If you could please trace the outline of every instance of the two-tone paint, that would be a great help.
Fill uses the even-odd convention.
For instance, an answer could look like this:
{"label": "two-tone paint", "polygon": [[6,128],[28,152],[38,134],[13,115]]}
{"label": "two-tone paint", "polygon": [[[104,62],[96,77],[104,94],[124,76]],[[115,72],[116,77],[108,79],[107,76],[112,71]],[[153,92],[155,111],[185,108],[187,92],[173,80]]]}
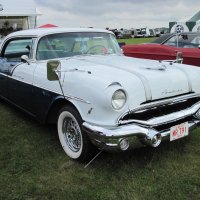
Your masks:
{"label": "two-tone paint", "polygon": [[[125,138],[132,136],[137,137],[143,136],[152,138],[159,133],[152,128],[152,124],[146,125],[143,120],[139,121],[133,119],[122,121],[123,117],[132,113],[135,109],[142,110],[145,104],[147,109],[155,107],[159,105],[169,105],[166,101],[172,100],[171,105],[177,97],[181,97],[185,101],[195,94],[195,98],[200,96],[200,69],[189,66],[172,63],[146,60],[125,57],[123,54],[85,55],[55,59],[60,61],[61,71],[60,81],[62,88],[61,89],[58,81],[51,81],[47,79],[47,60],[36,60],[36,54],[38,42],[42,37],[51,34],[70,32],[103,32],[109,34],[113,34],[108,31],[93,29],[59,29],[39,30],[32,30],[17,32],[8,36],[1,45],[1,57],[4,57],[3,52],[6,45],[10,40],[21,38],[32,38],[33,42],[32,54],[27,63],[21,62],[13,66],[10,74],[0,72],[0,97],[14,104],[38,119],[42,122],[50,121],[55,122],[57,117],[58,111],[63,105],[68,104],[73,105],[79,112],[84,122],[83,125],[93,143],[99,147],[103,145],[119,146],[120,141]],[[178,120],[183,119],[189,116],[195,116],[200,107],[199,102],[195,102],[195,104],[184,110],[178,111],[174,110],[166,115],[160,116],[156,118],[161,124],[174,123]],[[125,105],[122,109],[118,110],[113,109],[111,102],[112,95],[117,89],[122,89],[126,92],[127,100]],[[196,119],[190,122],[191,127],[200,120]],[[110,144],[110,139],[117,139],[114,143]],[[168,136],[169,130],[162,133]],[[61,91],[64,91],[64,97]]]}

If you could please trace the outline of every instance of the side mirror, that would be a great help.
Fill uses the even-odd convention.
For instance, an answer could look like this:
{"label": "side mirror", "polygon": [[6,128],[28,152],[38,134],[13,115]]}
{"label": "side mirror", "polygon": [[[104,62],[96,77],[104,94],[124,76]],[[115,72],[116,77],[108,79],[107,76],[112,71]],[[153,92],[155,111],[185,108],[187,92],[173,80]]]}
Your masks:
{"label": "side mirror", "polygon": [[60,76],[60,72],[57,70],[60,70],[60,62],[56,60],[51,60],[47,62],[47,78],[50,82],[51,81],[59,80]]}
{"label": "side mirror", "polygon": [[200,45],[198,45],[199,50],[200,49]]}
{"label": "side mirror", "polygon": [[29,65],[30,65],[29,59],[27,55],[22,55],[21,58],[21,62],[26,63]]}

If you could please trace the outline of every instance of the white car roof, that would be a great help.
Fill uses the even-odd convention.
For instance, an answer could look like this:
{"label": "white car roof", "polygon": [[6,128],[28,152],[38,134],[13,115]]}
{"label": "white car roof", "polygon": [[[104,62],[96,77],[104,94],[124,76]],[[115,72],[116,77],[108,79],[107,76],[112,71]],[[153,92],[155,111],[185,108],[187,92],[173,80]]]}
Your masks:
{"label": "white car roof", "polygon": [[35,29],[31,29],[27,30],[19,31],[14,32],[8,35],[7,37],[24,36],[33,36],[38,37],[49,34],[57,33],[74,32],[93,32],[112,33],[112,32],[102,29],[86,28],[39,28]]}

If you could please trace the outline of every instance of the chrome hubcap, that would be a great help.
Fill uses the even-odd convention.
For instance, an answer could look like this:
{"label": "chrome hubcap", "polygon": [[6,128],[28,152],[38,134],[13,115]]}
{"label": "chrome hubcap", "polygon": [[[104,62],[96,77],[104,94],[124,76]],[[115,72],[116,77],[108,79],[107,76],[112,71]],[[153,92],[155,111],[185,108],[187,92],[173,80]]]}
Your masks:
{"label": "chrome hubcap", "polygon": [[80,150],[81,146],[81,132],[80,128],[78,124],[74,119],[70,118],[68,118],[66,117],[63,122],[63,127],[62,127],[65,140],[66,143],[70,149],[74,152],[78,152]]}

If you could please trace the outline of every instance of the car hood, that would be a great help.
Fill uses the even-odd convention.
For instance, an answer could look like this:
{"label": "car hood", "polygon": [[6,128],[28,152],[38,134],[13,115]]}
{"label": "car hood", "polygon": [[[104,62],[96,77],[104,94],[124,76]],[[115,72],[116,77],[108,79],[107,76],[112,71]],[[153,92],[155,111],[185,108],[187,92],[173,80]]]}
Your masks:
{"label": "car hood", "polygon": [[[62,62],[62,66],[66,66],[67,69],[76,70],[82,72],[90,72],[91,76],[95,77],[93,81],[101,81],[101,85],[103,83],[105,87],[113,83],[118,83],[127,91],[128,95],[133,97],[129,99],[139,99],[139,105],[142,102],[161,99],[188,93],[193,91],[192,84],[192,80],[191,74],[188,73],[187,67],[181,67],[184,65],[176,64],[171,65],[167,62],[161,62],[150,60],[131,58],[123,56],[113,55],[103,55],[101,56],[85,56],[73,58],[63,61]],[[89,83],[90,85],[95,86],[96,82],[92,83]],[[200,84],[199,79],[197,84]],[[137,98],[135,97],[137,94]]]}

